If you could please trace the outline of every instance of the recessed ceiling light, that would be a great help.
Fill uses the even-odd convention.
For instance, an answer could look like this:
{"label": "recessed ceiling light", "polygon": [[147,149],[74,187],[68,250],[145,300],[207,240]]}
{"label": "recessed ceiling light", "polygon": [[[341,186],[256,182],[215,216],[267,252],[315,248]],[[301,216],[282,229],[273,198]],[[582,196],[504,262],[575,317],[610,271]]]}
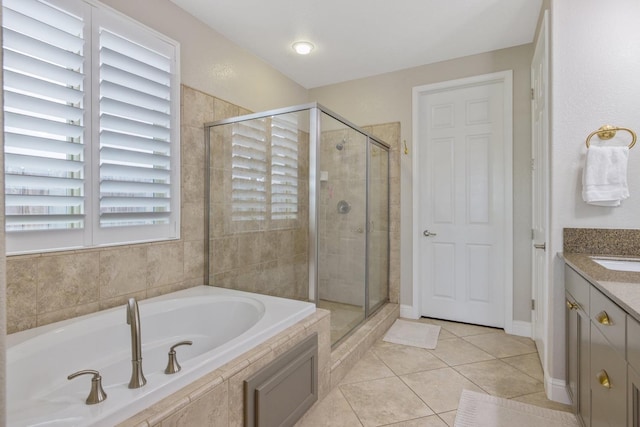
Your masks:
{"label": "recessed ceiling light", "polygon": [[301,55],[306,55],[310,53],[314,48],[314,46],[312,43],[305,41],[300,41],[293,43],[292,47],[295,51],[297,53]]}

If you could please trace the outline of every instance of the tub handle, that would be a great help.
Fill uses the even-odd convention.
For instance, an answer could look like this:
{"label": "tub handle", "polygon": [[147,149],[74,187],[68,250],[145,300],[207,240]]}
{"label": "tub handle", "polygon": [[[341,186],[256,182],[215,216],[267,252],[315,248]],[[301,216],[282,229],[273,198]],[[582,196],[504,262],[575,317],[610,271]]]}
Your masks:
{"label": "tub handle", "polygon": [[179,346],[186,345],[193,345],[193,341],[187,340],[186,341],[182,341],[175,344],[175,345],[171,346],[170,350],[168,354],[168,364],[165,370],[165,374],[173,374],[178,372],[182,369],[177,360],[175,348]]}
{"label": "tub handle", "polygon": [[88,405],[97,404],[107,399],[107,395],[103,389],[101,381],[103,380],[98,371],[92,370],[82,370],[71,374],[68,376],[68,380],[71,380],[81,375],[93,375],[91,382],[91,389],[89,394],[85,402]]}

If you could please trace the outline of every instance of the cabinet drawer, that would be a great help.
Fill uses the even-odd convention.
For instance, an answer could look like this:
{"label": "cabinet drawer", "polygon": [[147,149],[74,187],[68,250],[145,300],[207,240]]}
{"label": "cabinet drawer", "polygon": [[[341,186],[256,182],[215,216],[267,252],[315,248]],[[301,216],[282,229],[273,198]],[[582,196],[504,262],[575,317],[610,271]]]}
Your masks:
{"label": "cabinet drawer", "polygon": [[630,316],[627,315],[627,360],[629,363],[635,370],[640,372],[640,322],[639,322]]}
{"label": "cabinet drawer", "polygon": [[574,299],[581,309],[588,313],[589,311],[589,290],[591,286],[589,282],[588,282],[574,270],[571,267],[565,266],[565,289]]}
{"label": "cabinet drawer", "polygon": [[594,325],[597,327],[623,358],[626,356],[626,313],[619,307],[600,292],[591,286],[590,301],[590,316]]}
{"label": "cabinet drawer", "polygon": [[591,367],[590,371],[591,393],[591,427],[603,426],[620,427],[626,425],[627,411],[627,366],[622,356],[612,348],[598,329],[591,327]]}

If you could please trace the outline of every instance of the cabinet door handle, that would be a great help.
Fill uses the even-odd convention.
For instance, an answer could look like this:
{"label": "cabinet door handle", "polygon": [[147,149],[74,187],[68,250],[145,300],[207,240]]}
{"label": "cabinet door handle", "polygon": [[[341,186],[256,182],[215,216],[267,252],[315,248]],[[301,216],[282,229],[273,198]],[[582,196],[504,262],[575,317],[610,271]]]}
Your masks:
{"label": "cabinet door handle", "polygon": [[612,388],[609,378],[605,370],[601,370],[596,376],[597,379],[602,386],[608,389]]}
{"label": "cabinet door handle", "polygon": [[578,305],[577,303],[574,303],[567,299],[566,301],[566,305],[569,310],[577,310],[579,306]]}
{"label": "cabinet door handle", "polygon": [[601,324],[604,325],[609,326],[613,324],[607,314],[606,311],[602,311],[596,316],[596,320]]}

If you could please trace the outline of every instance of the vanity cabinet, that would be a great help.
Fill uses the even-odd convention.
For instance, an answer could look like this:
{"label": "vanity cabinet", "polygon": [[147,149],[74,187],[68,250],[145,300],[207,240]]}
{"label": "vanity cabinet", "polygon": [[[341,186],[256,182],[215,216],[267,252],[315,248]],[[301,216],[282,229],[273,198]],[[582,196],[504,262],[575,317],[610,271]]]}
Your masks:
{"label": "vanity cabinet", "polygon": [[640,323],[631,317],[627,315],[627,343],[626,343],[628,367],[627,374],[627,418],[629,427],[640,427],[640,375],[637,373],[640,372]]}
{"label": "vanity cabinet", "polygon": [[566,306],[567,368],[566,366],[568,392],[572,401],[574,411],[584,426],[591,426],[590,390],[591,386],[589,373],[590,367],[590,328],[589,305],[589,294],[590,284],[572,269],[567,267],[565,272]]}
{"label": "vanity cabinet", "polygon": [[640,332],[640,323],[596,287],[586,280],[570,266],[565,265],[565,273],[567,360],[567,389],[579,419],[585,427],[640,427]]}

